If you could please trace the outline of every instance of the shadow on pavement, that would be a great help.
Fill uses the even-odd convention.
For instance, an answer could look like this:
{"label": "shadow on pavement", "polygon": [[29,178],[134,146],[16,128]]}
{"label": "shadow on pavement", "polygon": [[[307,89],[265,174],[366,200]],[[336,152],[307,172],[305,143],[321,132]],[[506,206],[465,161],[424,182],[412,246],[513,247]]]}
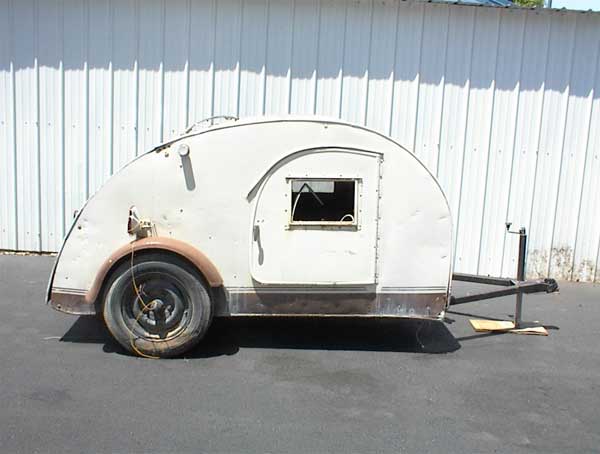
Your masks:
{"label": "shadow on pavement", "polygon": [[[382,351],[424,353],[447,353],[460,349],[460,344],[442,322],[399,319],[323,318],[247,317],[215,318],[206,336],[197,347],[186,354],[185,358],[204,358],[235,354],[242,348],[371,351]],[[100,317],[88,316],[81,316],[61,339],[62,342],[88,343],[101,343],[105,352],[129,355],[111,336]]]}

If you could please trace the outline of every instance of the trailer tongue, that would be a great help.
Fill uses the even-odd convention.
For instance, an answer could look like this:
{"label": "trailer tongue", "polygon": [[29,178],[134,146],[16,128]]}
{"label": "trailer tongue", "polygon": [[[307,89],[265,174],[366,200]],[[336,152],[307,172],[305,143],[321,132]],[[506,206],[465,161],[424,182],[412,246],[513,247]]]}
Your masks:
{"label": "trailer tongue", "polygon": [[[537,293],[541,292],[552,293],[559,290],[556,280],[550,278],[529,280],[525,280],[526,255],[527,237],[526,229],[522,228],[517,232],[510,231],[511,223],[506,224],[508,233],[519,234],[519,248],[517,278],[516,279],[457,273],[452,274],[453,280],[494,286],[501,286],[505,288],[486,291],[459,297],[451,296],[449,305],[455,305],[516,294],[516,303],[513,323],[516,330],[525,327],[522,317],[522,311],[523,295],[529,293]],[[499,330],[505,330],[505,327],[499,325]]]}

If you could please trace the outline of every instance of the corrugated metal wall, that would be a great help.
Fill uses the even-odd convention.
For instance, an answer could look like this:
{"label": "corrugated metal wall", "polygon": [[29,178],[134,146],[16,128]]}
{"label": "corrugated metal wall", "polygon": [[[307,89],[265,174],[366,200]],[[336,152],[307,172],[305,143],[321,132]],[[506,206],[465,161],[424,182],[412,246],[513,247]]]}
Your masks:
{"label": "corrugated metal wall", "polygon": [[515,274],[516,237],[505,235],[504,221],[527,227],[531,235],[528,264],[531,276],[548,274],[564,279],[600,280],[599,261],[600,226],[600,15],[370,0],[0,0],[0,249],[56,251],[75,211],[114,171],[155,143],[178,134],[189,122],[224,113],[240,116],[290,113],[326,115],[360,123],[390,135],[417,154],[439,178],[449,197],[455,221],[455,264],[458,271],[499,275]]}

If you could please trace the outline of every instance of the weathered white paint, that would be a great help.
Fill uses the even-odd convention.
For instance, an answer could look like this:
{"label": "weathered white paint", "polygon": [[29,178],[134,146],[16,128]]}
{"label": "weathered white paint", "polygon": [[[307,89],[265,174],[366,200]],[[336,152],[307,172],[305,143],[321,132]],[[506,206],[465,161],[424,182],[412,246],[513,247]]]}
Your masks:
{"label": "weathered white paint", "polygon": [[0,249],[56,252],[75,211],[116,170],[160,141],[176,135],[191,122],[214,115],[313,114],[331,116],[359,123],[391,136],[421,158],[440,181],[449,198],[455,222],[455,267],[457,271],[514,276],[517,239],[504,233],[504,221],[529,228],[529,274],[598,282],[600,231],[600,77],[599,65],[600,14],[525,10],[375,0],[0,0]]}
{"label": "weathered white paint", "polygon": [[[152,224],[153,236],[179,240],[203,252],[221,273],[224,288],[230,293],[264,288],[303,287],[308,292],[320,291],[323,285],[342,293],[359,291],[377,293],[440,295],[445,300],[448,293],[451,264],[452,222],[446,198],[434,177],[415,156],[385,136],[360,127],[310,118],[266,119],[231,122],[185,136],[164,148],[144,154],[118,172],[88,201],[73,225],[59,256],[52,282],[52,291],[80,295],[91,288],[99,270],[112,253],[133,240],[127,231],[127,214],[134,205],[140,217]],[[291,194],[288,178],[333,178],[355,179],[360,182],[355,212],[357,224],[349,228],[327,225],[290,225]],[[398,306],[396,315],[409,316],[413,308],[409,302]],[[437,317],[445,309],[438,304],[439,312],[419,314]],[[186,152],[183,158],[178,151],[183,145]]]}

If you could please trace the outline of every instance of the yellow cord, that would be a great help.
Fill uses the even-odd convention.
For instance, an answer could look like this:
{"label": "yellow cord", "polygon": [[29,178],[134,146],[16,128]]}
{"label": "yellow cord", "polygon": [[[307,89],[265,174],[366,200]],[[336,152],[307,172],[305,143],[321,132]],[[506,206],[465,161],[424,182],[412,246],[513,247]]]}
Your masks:
{"label": "yellow cord", "polygon": [[[133,287],[137,296],[136,301],[134,304],[141,301],[141,311],[135,319],[135,323],[138,323],[141,316],[147,311],[151,310],[151,307],[145,303],[143,299],[136,283],[133,269],[134,261],[134,246],[135,242],[132,242],[130,266]],[[159,356],[154,356],[148,355],[142,352],[136,347],[135,343],[137,339],[134,336],[132,331],[131,336],[130,343],[132,348],[139,356],[150,359],[159,359]]]}

